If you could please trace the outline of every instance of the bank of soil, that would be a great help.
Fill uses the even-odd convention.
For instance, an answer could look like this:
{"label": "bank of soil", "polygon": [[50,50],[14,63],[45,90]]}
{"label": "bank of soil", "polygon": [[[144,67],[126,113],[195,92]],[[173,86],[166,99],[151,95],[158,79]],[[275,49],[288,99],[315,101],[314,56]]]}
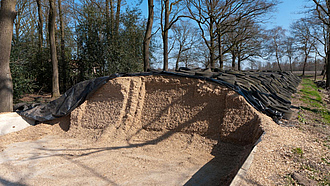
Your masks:
{"label": "bank of soil", "polygon": [[[261,185],[310,184],[321,183],[329,177],[329,137],[328,133],[318,133],[305,129],[297,118],[297,109],[291,121],[284,121],[281,125],[274,123],[272,119],[258,112],[236,93],[226,88],[199,80],[192,80],[185,78],[139,77],[137,78],[119,78],[110,82],[97,91],[95,95],[71,113],[71,115],[53,122],[54,125],[41,124],[27,128],[21,131],[0,136],[0,184],[6,185],[13,183],[32,185],[40,184],[57,185],[77,185],[86,184],[111,185],[228,185],[262,131],[265,132],[260,143],[251,166],[246,176],[242,181],[241,185]],[[293,98],[293,105],[300,106],[297,98]],[[329,127],[323,129],[329,131]]]}

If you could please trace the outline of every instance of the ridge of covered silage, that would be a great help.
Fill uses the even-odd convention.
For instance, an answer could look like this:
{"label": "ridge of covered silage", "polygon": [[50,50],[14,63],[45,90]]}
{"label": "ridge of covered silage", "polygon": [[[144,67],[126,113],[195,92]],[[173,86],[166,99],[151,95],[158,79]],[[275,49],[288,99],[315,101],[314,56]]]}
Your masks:
{"label": "ridge of covered silage", "polygon": [[142,76],[160,75],[163,76],[173,76],[200,79],[215,83],[232,89],[245,98],[253,107],[276,120],[283,118],[288,119],[291,117],[292,112],[290,109],[291,105],[290,98],[292,94],[296,92],[296,89],[300,82],[300,78],[290,72],[273,72],[269,71],[253,72],[223,71],[206,69],[206,70],[197,69],[193,70],[186,68],[180,68],[177,72],[159,71],[152,71],[143,73],[121,74],[114,74],[110,76],[101,77],[94,79],[81,82],[75,85],[65,92],[60,98],[45,104],[35,104],[23,105],[16,109],[16,112],[22,116],[32,119],[38,122],[43,122],[48,121],[68,115],[73,110],[81,104],[99,88],[110,80],[119,77]]}

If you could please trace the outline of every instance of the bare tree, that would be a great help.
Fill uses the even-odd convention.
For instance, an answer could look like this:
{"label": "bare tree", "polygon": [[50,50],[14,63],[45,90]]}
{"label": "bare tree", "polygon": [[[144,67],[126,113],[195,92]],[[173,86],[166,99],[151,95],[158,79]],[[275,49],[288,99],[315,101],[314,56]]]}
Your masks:
{"label": "bare tree", "polygon": [[[119,30],[120,17],[122,4],[122,0],[117,0],[116,4],[114,0],[105,0],[105,9],[106,25],[106,29],[107,39],[110,40],[115,41],[118,36]],[[101,5],[99,4],[97,4],[100,9],[101,9]],[[97,3],[95,2],[94,2],[95,4]],[[116,7],[116,12],[115,10]]]}
{"label": "bare tree", "polygon": [[318,17],[321,16],[318,11],[314,8],[313,8],[310,13],[311,13],[310,17],[308,19],[311,24],[311,28],[313,33],[312,36],[316,41],[317,42],[316,45],[318,45],[323,46],[321,50],[319,47],[315,47],[315,52],[317,52],[317,55],[323,58],[324,63],[324,67],[322,70],[322,71],[321,75],[325,75],[327,59],[326,56],[329,45],[326,43],[330,42],[328,40],[329,35],[328,34],[328,26]]}
{"label": "bare tree", "polygon": [[[168,45],[168,33],[171,28],[175,22],[176,22],[183,16],[177,15],[180,13],[181,9],[179,5],[182,0],[176,0],[170,3],[170,0],[161,0],[161,19],[160,21],[162,30],[163,46],[163,69],[164,71],[168,71],[168,56],[169,52]],[[170,17],[171,15],[171,19]]]}
{"label": "bare tree", "polygon": [[299,20],[298,20],[291,25],[292,34],[295,39],[298,46],[297,48],[301,50],[303,52],[304,56],[304,61],[302,77],[303,76],[305,75],[305,70],[308,58],[309,58],[309,55],[315,45],[315,40],[312,36],[312,33],[310,27],[311,24],[310,23],[307,19],[303,18]]}
{"label": "bare tree", "polygon": [[262,56],[261,55],[262,45],[263,40],[259,33],[255,35],[249,39],[245,40],[241,42],[237,45],[237,68],[240,72],[241,70],[242,65],[241,63],[246,60],[247,60],[251,62],[255,61],[253,58]]}
{"label": "bare tree", "polygon": [[[273,8],[278,4],[277,0],[270,1],[266,0],[241,0],[237,1],[232,1],[232,5],[229,0],[225,2],[228,3],[229,8],[226,10],[229,12],[219,17],[216,24],[217,28],[216,30],[217,36],[219,56],[215,59],[219,60],[220,69],[224,68],[223,67],[223,55],[229,51],[227,46],[227,51],[223,49],[222,41],[222,37],[227,33],[233,32],[240,24],[250,24],[254,24],[258,22],[262,22],[262,20],[265,20],[265,17],[260,18],[260,16],[265,16],[269,12],[273,11]],[[248,39],[249,35],[244,39],[240,40],[243,42],[249,43]],[[229,47],[229,48],[233,47],[237,43],[232,43],[235,44]],[[239,37],[244,38],[243,34]],[[237,57],[240,59],[242,56]],[[252,56],[246,57],[248,58]],[[250,25],[245,25],[248,26]]]}
{"label": "bare tree", "polygon": [[267,46],[265,48],[267,53],[269,54],[268,59],[270,59],[274,56],[278,65],[279,70],[282,71],[281,64],[280,65],[283,55],[284,57],[284,47],[285,31],[282,27],[276,27],[272,29],[267,31],[267,36],[266,36],[268,40]]}
{"label": "bare tree", "polygon": [[28,15],[25,14],[28,14],[30,10],[29,9],[29,2],[26,0],[18,0],[16,3],[17,14],[16,18],[14,22],[15,30],[15,34],[14,43],[18,43],[20,41],[18,41],[20,37],[20,33],[22,24],[22,22],[27,21],[23,19]]}
{"label": "bare tree", "polygon": [[105,9],[106,25],[106,32],[107,40],[110,40],[111,36],[110,38],[110,29],[111,31],[110,25],[112,21],[110,19],[110,2],[113,2],[109,0],[106,0],[105,3]]}
{"label": "bare tree", "polygon": [[312,35],[315,40],[317,41],[316,45],[320,44],[321,45],[323,46],[322,49],[316,47],[315,50],[316,51],[318,56],[322,57],[324,62],[324,67],[322,71],[321,75],[325,75],[327,65],[327,53],[329,45],[328,44],[329,40],[328,39],[329,35],[326,33],[328,33],[327,29],[327,25],[324,24],[320,21],[313,21],[313,32],[314,34]]}
{"label": "bare tree", "polygon": [[325,48],[327,48],[326,55],[326,77],[326,87],[329,88],[330,86],[330,47],[329,48],[330,44],[330,0],[313,0],[313,3],[314,1],[316,7],[315,8],[318,13],[318,16],[321,21],[326,25],[327,41],[328,42],[326,42],[328,46]]}
{"label": "bare tree", "polygon": [[[168,40],[169,22],[169,16],[170,12],[169,7],[169,0],[165,0],[160,2],[164,2],[165,6],[164,11],[165,11],[165,15],[164,26],[162,30],[163,46],[163,59],[164,57],[163,65],[163,69],[164,71],[168,71]],[[163,16],[163,12],[162,10],[162,14]],[[161,18],[161,22],[163,21]],[[163,5],[162,8],[163,10]]]}
{"label": "bare tree", "polygon": [[[327,26],[320,20],[319,20],[317,11],[314,9],[312,12],[312,16],[306,19],[308,23],[309,28],[311,35],[309,36],[313,37],[310,39],[313,40],[313,50],[315,54],[314,59],[315,64],[314,65],[315,76],[314,78],[316,82],[316,80],[318,61],[317,57],[321,57],[323,59],[324,63],[324,67],[322,71],[321,75],[325,75],[326,63],[326,54],[328,45],[327,44],[327,36],[328,38],[327,31]],[[322,47],[320,49],[320,46],[324,46]]]}
{"label": "bare tree", "polygon": [[[25,51],[23,50],[15,50],[16,49],[21,46],[22,46],[21,43],[25,41],[25,39],[21,40],[26,34],[27,32],[31,32],[34,28],[35,23],[34,19],[31,19],[33,16],[34,9],[35,7],[31,1],[25,0],[17,0],[16,3],[16,10],[17,14],[15,19],[14,21],[14,25],[12,47],[12,48],[16,51],[12,51],[15,57],[14,61],[17,62],[22,62],[27,59],[23,58]],[[33,37],[30,38],[33,39]],[[18,54],[20,55],[15,55]]]}
{"label": "bare tree", "polygon": [[226,47],[224,50],[225,54],[229,51],[232,57],[232,69],[235,70],[236,68],[236,58],[237,60],[237,70],[241,70],[241,62],[250,58],[254,56],[258,56],[261,49],[261,41],[260,37],[261,31],[260,26],[254,22],[254,20],[247,18],[246,19],[242,19],[232,31],[227,33],[223,35],[224,40],[223,41]]}
{"label": "bare tree", "polygon": [[55,33],[55,21],[56,15],[55,4],[54,0],[49,0],[49,6],[50,4],[49,13],[49,35],[50,51],[53,70],[52,83],[52,97],[55,98],[59,97],[60,96],[59,87],[59,80],[58,63],[56,46]]}
{"label": "bare tree", "polygon": [[181,57],[188,51],[192,49],[192,48],[197,42],[198,30],[192,27],[192,26],[189,22],[185,21],[181,21],[174,25],[173,26],[173,30],[175,43],[178,43],[178,50],[176,56],[175,54],[176,60],[175,70],[178,70],[179,66],[179,62],[182,61]]}
{"label": "bare tree", "polygon": [[[223,56],[227,51],[223,50],[222,38],[224,34],[228,32],[232,32],[232,29],[236,27],[239,22],[244,18],[259,19],[261,15],[263,15],[272,10],[273,7],[278,3],[277,1],[259,0],[187,0],[188,4],[189,17],[197,22],[202,34],[201,34],[203,39],[209,50],[210,54],[210,67],[214,69],[216,60],[219,60],[219,64],[221,69],[223,68]],[[216,53],[216,48],[219,50]]]}
{"label": "bare tree", "polygon": [[116,9],[115,21],[114,28],[114,37],[116,38],[118,37],[119,29],[120,16],[121,10],[121,4],[122,0],[117,0]]}
{"label": "bare tree", "polygon": [[144,38],[143,45],[143,49],[144,67],[144,71],[147,71],[149,68],[150,70],[150,61],[149,63],[150,51],[149,49],[150,45],[151,35],[153,23],[154,15],[154,7],[153,0],[148,0],[148,17],[147,26]]}
{"label": "bare tree", "polygon": [[285,47],[284,50],[289,61],[290,69],[291,73],[293,71],[292,62],[295,52],[296,51],[294,45],[295,40],[294,38],[289,36],[289,37],[286,38],[284,42]]}
{"label": "bare tree", "polygon": [[216,46],[215,41],[216,43],[216,34],[215,32],[217,15],[225,12],[226,8],[224,6],[228,5],[228,4],[232,3],[232,0],[228,1],[229,2],[224,5],[222,5],[220,1],[214,0],[209,1],[203,0],[187,0],[187,4],[188,10],[190,15],[189,16],[192,20],[196,21],[201,32],[201,36],[203,39],[206,45],[209,50],[210,55],[210,64],[209,64],[211,68],[215,68],[215,64]]}
{"label": "bare tree", "polygon": [[15,7],[17,1],[11,0],[2,0],[0,10],[0,52],[1,50],[0,64],[0,112],[9,112],[13,110],[13,87],[11,74],[9,64],[10,60],[11,44],[13,32],[13,23],[16,16]]}
{"label": "bare tree", "polygon": [[64,90],[68,89],[67,88],[67,69],[68,67],[65,55],[65,48],[64,31],[65,29],[63,17],[62,4],[62,0],[58,0],[59,19],[60,23],[60,44],[61,64],[62,68],[63,82]]}
{"label": "bare tree", "polygon": [[38,9],[38,34],[39,44],[38,42],[39,49],[39,53],[41,53],[41,51],[43,44],[43,27],[42,8],[41,0],[36,0]]}

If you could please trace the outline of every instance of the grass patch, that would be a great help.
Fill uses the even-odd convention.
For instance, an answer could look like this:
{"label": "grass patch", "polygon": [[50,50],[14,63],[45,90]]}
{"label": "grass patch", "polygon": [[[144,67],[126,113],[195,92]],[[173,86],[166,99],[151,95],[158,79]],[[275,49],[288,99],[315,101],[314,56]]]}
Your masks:
{"label": "grass patch", "polygon": [[300,112],[298,114],[298,121],[304,124],[306,123],[306,119],[305,119],[303,114]]}
{"label": "grass patch", "polygon": [[327,109],[322,99],[322,96],[318,90],[319,89],[316,85],[311,79],[303,78],[302,80],[302,84],[303,88],[300,91],[302,95],[301,101],[302,101],[311,107],[302,107],[303,109],[317,114],[320,115],[325,123],[330,124],[330,113]]}
{"label": "grass patch", "polygon": [[302,149],[298,147],[293,149],[292,150],[293,153],[298,155],[302,158],[304,153]]}
{"label": "grass patch", "polygon": [[330,124],[330,116],[329,111],[325,111],[321,113],[322,117],[326,122],[328,124]]}
{"label": "grass patch", "polygon": [[312,80],[303,78],[302,82],[303,88],[300,90],[303,94],[303,101],[306,101],[307,104],[311,103],[314,104],[323,104],[322,98],[318,91],[318,88]]}

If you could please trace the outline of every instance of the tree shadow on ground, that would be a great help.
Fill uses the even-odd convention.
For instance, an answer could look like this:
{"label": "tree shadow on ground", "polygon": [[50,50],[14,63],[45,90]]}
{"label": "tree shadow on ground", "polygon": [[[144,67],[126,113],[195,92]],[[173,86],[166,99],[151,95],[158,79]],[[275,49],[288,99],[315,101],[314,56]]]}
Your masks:
{"label": "tree shadow on ground", "polygon": [[0,185],[11,186],[25,186],[25,184],[21,184],[16,182],[12,182],[8,180],[4,179],[0,177]]}
{"label": "tree shadow on ground", "polygon": [[194,186],[211,185],[218,186],[216,185],[222,186],[229,185],[248,156],[252,149],[252,145],[244,145],[246,146],[235,145],[230,143],[226,143],[219,141],[217,145],[214,146],[211,154],[215,157],[207,163],[196,172],[184,185],[187,186]]}
{"label": "tree shadow on ground", "polygon": [[[224,112],[224,103],[211,100],[195,98],[191,95],[197,94],[194,92],[188,92],[162,108],[158,113],[154,113],[154,117],[147,122],[143,123],[143,127],[137,131],[134,135],[127,139],[128,145],[123,146],[105,147],[89,148],[67,149],[66,148],[58,149],[39,148],[39,150],[50,151],[56,151],[58,152],[65,151],[65,153],[58,153],[49,156],[63,156],[67,159],[87,170],[93,174],[98,175],[96,171],[85,165],[80,165],[81,163],[74,160],[75,157],[80,157],[102,152],[121,149],[127,149],[141,147],[149,145],[155,145],[167,139],[176,133],[181,132],[185,132],[197,122],[200,121],[208,121],[209,125],[206,131],[201,135],[218,141],[217,145],[214,146],[211,154],[215,157],[198,170],[184,185],[229,185],[246,158],[252,149],[252,145],[238,145],[222,142],[220,139],[221,123],[223,122]],[[167,111],[170,107],[175,107],[176,104],[182,104],[190,108],[197,106],[204,105],[204,108],[187,120],[182,122],[178,122],[176,126],[169,130],[164,130],[162,135],[150,140],[140,143],[130,143],[130,139],[156,122],[162,121],[161,118],[166,117]],[[61,127],[63,130],[68,131],[70,127],[69,123],[63,122]],[[72,155],[69,151],[81,151],[80,155]],[[101,175],[99,175],[100,178],[107,181],[112,184],[115,183]],[[245,130],[247,127],[243,125],[236,130]],[[195,102],[190,101],[193,97]],[[196,91],[193,88],[192,91]],[[232,135],[231,138],[235,138]],[[44,158],[44,156],[39,158]]]}

